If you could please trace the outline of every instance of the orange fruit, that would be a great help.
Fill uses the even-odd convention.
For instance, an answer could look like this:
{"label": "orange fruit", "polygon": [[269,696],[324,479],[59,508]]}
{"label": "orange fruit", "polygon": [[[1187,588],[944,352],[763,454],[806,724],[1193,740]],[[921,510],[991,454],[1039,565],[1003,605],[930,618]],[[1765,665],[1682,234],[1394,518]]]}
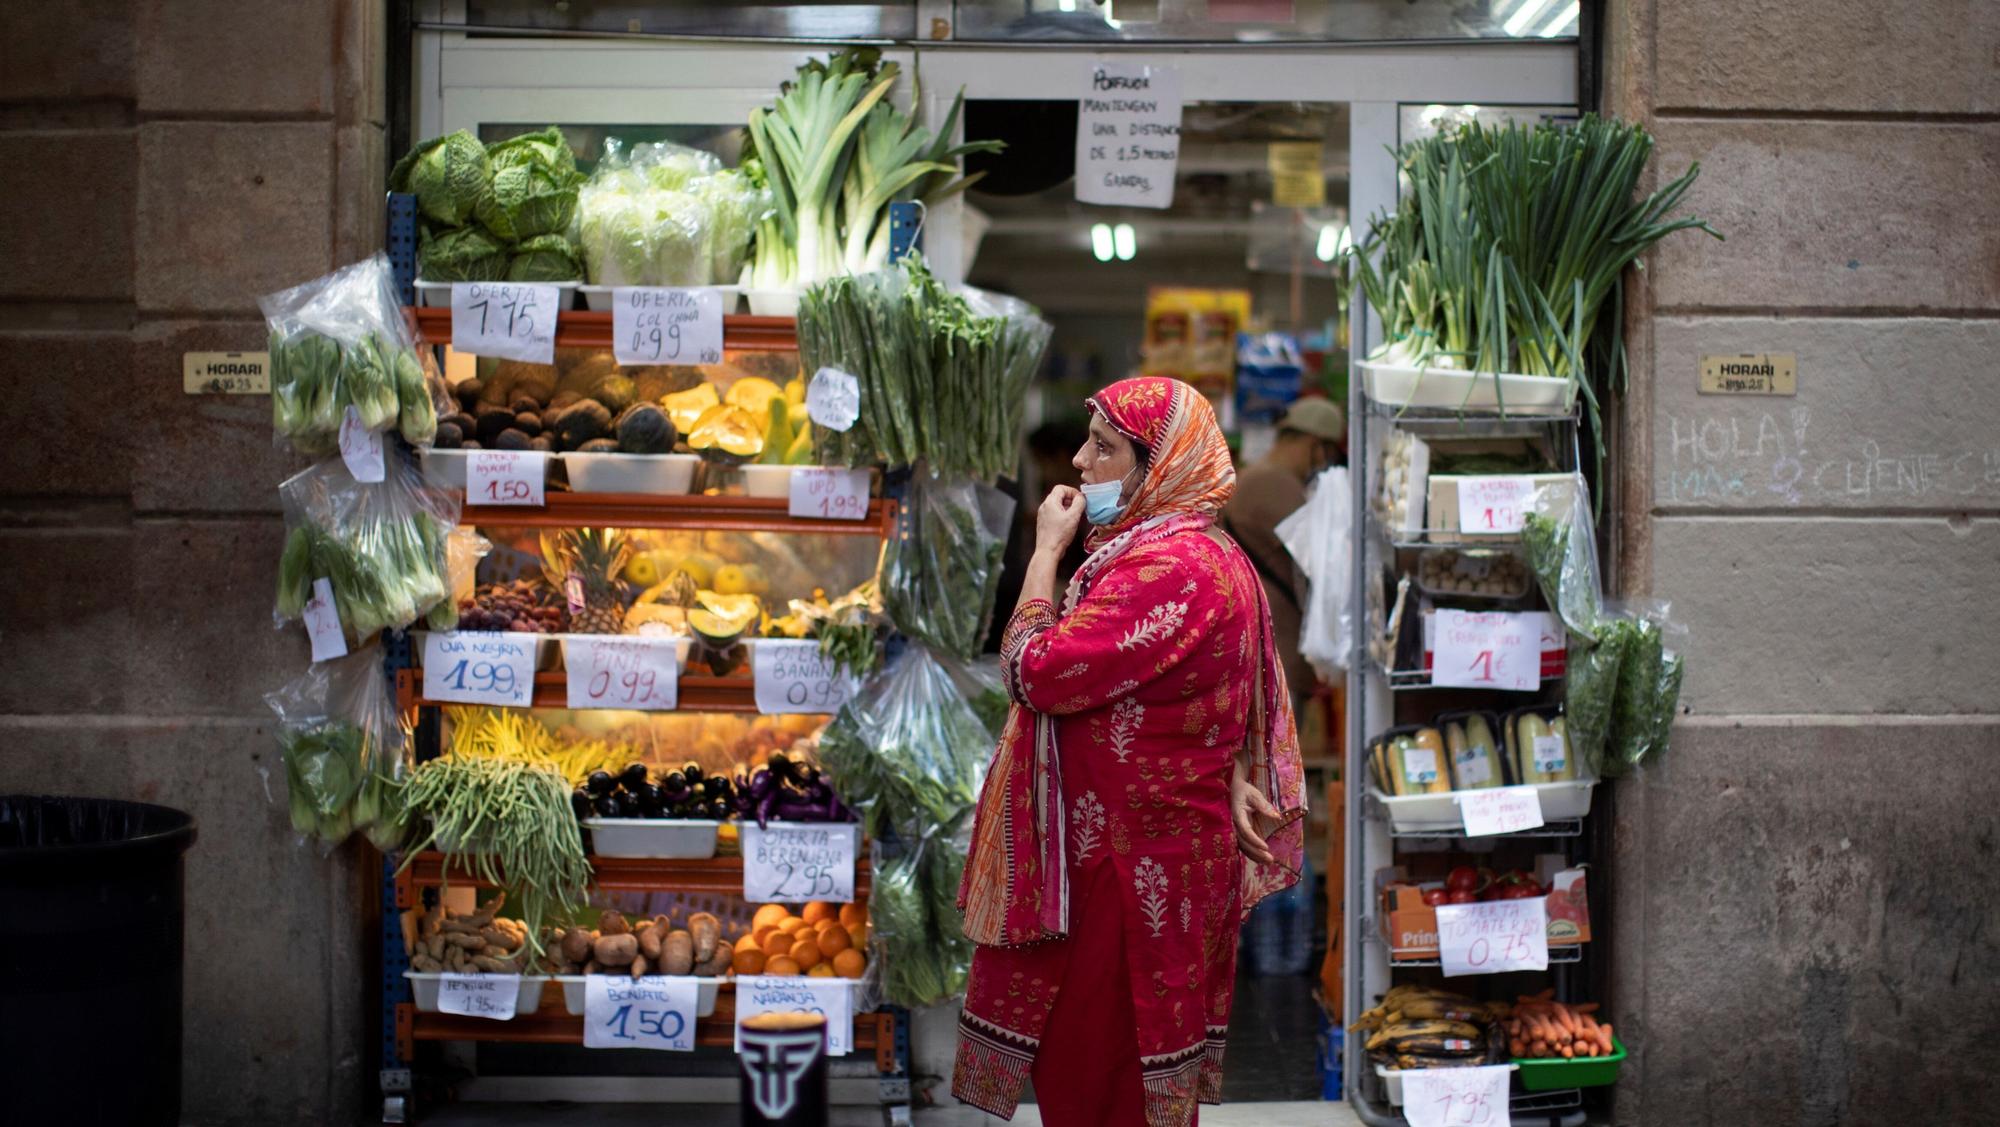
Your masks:
{"label": "orange fruit", "polygon": [[758,908],[753,918],[753,928],[761,928],[767,926],[776,926],[790,914],[786,907],[780,904],[766,904]]}
{"label": "orange fruit", "polygon": [[837,918],[837,912],[834,906],[827,902],[814,901],[806,904],[801,914],[803,919],[808,923],[815,923],[821,920]]}
{"label": "orange fruit", "polygon": [[761,948],[767,956],[778,956],[788,954],[794,942],[790,935],[781,931],[773,930],[767,936]]}
{"label": "orange fruit", "polygon": [[790,956],[800,967],[808,969],[822,961],[823,955],[817,944],[811,939],[799,939],[790,951]]}
{"label": "orange fruit", "polygon": [[743,975],[756,975],[763,972],[767,964],[764,952],[755,948],[737,950],[732,961],[732,968],[735,973]]}
{"label": "orange fruit", "polygon": [[779,930],[789,935],[797,933],[808,926],[806,921],[798,917],[788,917],[778,924]]}
{"label": "orange fruit", "polygon": [[807,972],[809,976],[818,977],[832,977],[835,973],[833,968],[830,964],[823,962],[815,965]]}
{"label": "orange fruit", "polygon": [[836,923],[825,929],[815,941],[824,955],[830,956],[849,949],[851,945],[851,939],[847,931]]}
{"label": "orange fruit", "polygon": [[838,912],[838,920],[844,926],[851,928],[858,924],[867,922],[868,916],[866,905],[860,902],[849,902],[841,905]]}
{"label": "orange fruit", "polygon": [[871,925],[864,921],[847,929],[851,944],[854,949],[863,951],[867,949],[871,932]]}
{"label": "orange fruit", "polygon": [[770,959],[765,965],[763,973],[767,975],[776,975],[781,976],[801,974],[801,969],[798,963],[790,957],[781,955]]}
{"label": "orange fruit", "polygon": [[737,951],[753,950],[762,951],[763,936],[755,934],[746,934],[735,941],[732,948]]}
{"label": "orange fruit", "polygon": [[853,979],[861,978],[866,968],[866,959],[859,950],[847,949],[834,955],[831,964],[834,972],[843,977]]}

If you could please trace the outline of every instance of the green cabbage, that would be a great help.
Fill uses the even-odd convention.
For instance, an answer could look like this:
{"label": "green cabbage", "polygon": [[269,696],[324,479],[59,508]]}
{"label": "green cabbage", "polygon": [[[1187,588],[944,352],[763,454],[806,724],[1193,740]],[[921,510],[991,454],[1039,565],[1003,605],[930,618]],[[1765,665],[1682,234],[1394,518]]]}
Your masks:
{"label": "green cabbage", "polygon": [[507,269],[507,280],[526,282],[571,281],[584,276],[580,249],[562,234],[544,234],[523,241],[516,247]]}
{"label": "green cabbage", "polygon": [[582,179],[576,168],[573,154],[555,126],[535,133],[527,134],[498,143],[487,151],[492,180],[479,198],[474,212],[481,223],[503,240],[513,242],[567,230],[575,214],[578,186]]}
{"label": "green cabbage", "polygon": [[420,246],[418,256],[419,276],[427,281],[446,282],[495,281],[505,279],[509,266],[509,256],[505,246],[484,229],[475,226],[462,228],[428,238]]}
{"label": "green cabbage", "polygon": [[423,214],[439,223],[454,226],[465,223],[473,214],[480,197],[487,191],[489,180],[487,149],[470,133],[462,130],[414,146],[392,169],[389,182],[390,191],[414,193]]}

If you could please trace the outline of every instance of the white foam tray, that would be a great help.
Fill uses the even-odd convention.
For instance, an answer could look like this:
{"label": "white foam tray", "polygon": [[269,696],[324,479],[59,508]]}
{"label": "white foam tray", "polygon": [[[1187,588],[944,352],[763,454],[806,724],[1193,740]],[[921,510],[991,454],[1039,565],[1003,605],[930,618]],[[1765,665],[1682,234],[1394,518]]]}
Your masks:
{"label": "white foam tray", "polygon": [[[1390,796],[1371,785],[1368,792],[1387,809],[1392,828],[1398,832],[1434,830],[1455,831],[1462,829],[1463,823],[1458,806],[1458,797],[1469,791],[1456,791],[1398,796]],[[1596,779],[1578,779],[1551,783],[1529,784],[1537,793],[1545,822],[1587,817]]]}

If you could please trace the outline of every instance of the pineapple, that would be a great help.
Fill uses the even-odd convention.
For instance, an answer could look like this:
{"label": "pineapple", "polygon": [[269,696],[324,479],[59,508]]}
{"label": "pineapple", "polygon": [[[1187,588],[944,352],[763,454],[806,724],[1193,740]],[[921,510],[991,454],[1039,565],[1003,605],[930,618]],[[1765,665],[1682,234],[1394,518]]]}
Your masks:
{"label": "pineapple", "polygon": [[[570,629],[576,633],[617,634],[623,626],[627,591],[625,584],[616,578],[629,562],[633,549],[625,534],[613,529],[581,528],[541,535],[542,565],[546,580],[571,603]],[[581,609],[575,607],[580,595]]]}

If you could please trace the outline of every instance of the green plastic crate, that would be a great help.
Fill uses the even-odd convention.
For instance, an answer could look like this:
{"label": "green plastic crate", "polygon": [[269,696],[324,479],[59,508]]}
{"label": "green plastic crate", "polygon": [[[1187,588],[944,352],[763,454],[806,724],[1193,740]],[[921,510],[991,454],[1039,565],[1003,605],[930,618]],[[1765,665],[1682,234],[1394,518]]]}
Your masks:
{"label": "green plastic crate", "polygon": [[1517,1075],[1523,1089],[1529,1091],[1544,1091],[1608,1085],[1616,1082],[1622,1063],[1627,1055],[1625,1047],[1614,1033],[1612,1054],[1601,1057],[1514,1059],[1519,1068]]}

